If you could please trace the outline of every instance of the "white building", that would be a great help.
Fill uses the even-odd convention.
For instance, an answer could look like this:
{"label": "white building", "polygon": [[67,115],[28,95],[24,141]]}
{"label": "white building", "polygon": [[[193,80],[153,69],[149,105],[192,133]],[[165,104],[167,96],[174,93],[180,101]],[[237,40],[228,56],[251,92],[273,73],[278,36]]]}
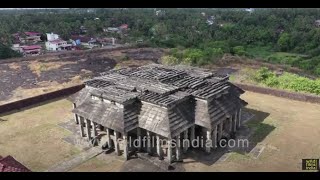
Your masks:
{"label": "white building", "polygon": [[249,12],[250,14],[253,13],[254,9],[255,8],[249,8],[245,9],[245,11]]}
{"label": "white building", "polygon": [[47,36],[47,40],[50,41],[56,40],[59,39],[59,35],[57,34],[50,33],[46,33]]}
{"label": "white building", "polygon": [[55,40],[46,42],[46,50],[50,51],[54,51],[67,50],[71,49],[72,45],[71,44],[67,44],[67,41],[61,40],[62,39],[57,39]]}
{"label": "white building", "polygon": [[119,32],[119,28],[115,27],[107,27],[109,28],[104,28],[103,31],[106,32]]}
{"label": "white building", "polygon": [[20,50],[21,48],[19,43],[14,43],[16,44],[13,44],[11,48],[12,50],[20,52]]}
{"label": "white building", "polygon": [[213,25],[215,21],[215,17],[213,16],[209,16],[211,17],[207,18],[207,24],[209,25]]}

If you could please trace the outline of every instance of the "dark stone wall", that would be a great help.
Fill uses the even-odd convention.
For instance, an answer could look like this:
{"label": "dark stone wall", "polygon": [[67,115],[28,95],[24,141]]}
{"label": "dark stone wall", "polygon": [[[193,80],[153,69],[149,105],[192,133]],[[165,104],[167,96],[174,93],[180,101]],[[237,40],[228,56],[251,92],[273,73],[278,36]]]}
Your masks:
{"label": "dark stone wall", "polygon": [[[65,96],[68,96],[75,93],[79,91],[86,86],[82,84],[63,89],[51,92],[36,96],[20,100],[2,105],[0,105],[0,114],[8,112],[13,110],[17,110],[46,101]],[[247,91],[250,91],[258,93],[267,94],[279,97],[295,100],[308,102],[315,103],[319,103],[320,105],[320,96],[305,94],[301,93],[287,92],[287,91],[268,88],[251,85],[237,83],[233,83],[237,86]]]}
{"label": "dark stone wall", "polygon": [[274,89],[270,88],[260,87],[252,85],[243,84],[237,83],[232,83],[239,87],[243,89],[243,90],[250,91],[258,93],[267,94],[279,97],[295,100],[308,102],[313,103],[320,103],[320,96],[312,95],[301,93],[290,92],[283,90]]}
{"label": "dark stone wall", "polygon": [[23,108],[40,103],[46,101],[61,97],[70,95],[75,93],[81,90],[85,86],[82,84],[80,85],[78,85],[63,89],[47,93],[32,97],[20,100],[2,105],[0,105],[0,114],[3,113],[8,112],[13,110],[17,110]]}

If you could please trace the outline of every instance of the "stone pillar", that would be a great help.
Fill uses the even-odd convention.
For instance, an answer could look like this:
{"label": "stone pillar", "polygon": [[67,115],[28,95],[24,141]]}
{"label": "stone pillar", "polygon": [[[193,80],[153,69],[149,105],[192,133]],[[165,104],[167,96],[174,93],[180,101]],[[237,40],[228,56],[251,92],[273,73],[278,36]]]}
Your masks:
{"label": "stone pillar", "polygon": [[96,137],[98,136],[97,129],[96,130],[97,126],[97,123],[96,123],[92,121],[90,122],[92,122],[93,136]]}
{"label": "stone pillar", "polygon": [[98,126],[100,130],[100,131],[104,131],[104,127],[100,124]]}
{"label": "stone pillar", "polygon": [[107,142],[109,148],[113,148],[111,147],[112,145],[111,143],[111,139],[110,135],[111,137],[110,133],[110,129],[106,127],[106,130]]}
{"label": "stone pillar", "polygon": [[126,132],[123,136],[123,141],[124,149],[123,153],[124,151],[123,155],[126,161],[127,159],[128,161],[128,156],[129,158],[128,153],[129,153],[128,150],[128,145],[127,134]]}
{"label": "stone pillar", "polygon": [[138,126],[137,131],[137,137],[139,142],[138,147],[138,151],[141,151],[141,146],[142,146],[141,142],[142,144],[141,139],[141,130]]}
{"label": "stone pillar", "polygon": [[219,141],[222,137],[223,127],[223,121],[221,121],[220,125],[219,123],[219,128],[218,139]]}
{"label": "stone pillar", "polygon": [[179,134],[176,138],[176,159],[177,161],[181,160],[181,145],[180,140],[180,136]]}
{"label": "stone pillar", "polygon": [[150,131],[147,131],[147,153],[151,154],[152,153],[151,146],[151,140]]}
{"label": "stone pillar", "polygon": [[[76,124],[79,124],[79,121],[78,116],[75,112],[74,115],[74,119]],[[76,104],[74,102],[73,104],[73,109],[77,108],[76,107]]]}
{"label": "stone pillar", "polygon": [[84,131],[83,122],[84,124],[83,119],[80,115],[79,117],[79,124],[80,132],[80,136],[82,137],[86,136],[84,134]]}
{"label": "stone pillar", "polygon": [[238,124],[237,126],[237,118],[238,120],[237,116],[237,112],[236,110],[234,117],[234,121],[233,119],[234,122],[233,127],[233,131],[236,132]]}
{"label": "stone pillar", "polygon": [[212,144],[214,149],[217,148],[217,137],[218,125],[215,125],[213,132],[212,139]]}
{"label": "stone pillar", "polygon": [[156,141],[157,145],[156,143],[157,149],[157,153],[159,157],[162,157],[162,149],[160,141],[160,138],[158,134],[156,137]]}
{"label": "stone pillar", "polygon": [[87,139],[90,140],[91,139],[91,135],[90,124],[90,120],[88,119],[86,119],[86,127]]}
{"label": "stone pillar", "polygon": [[[201,136],[199,137],[200,141],[200,147],[205,151],[206,151],[206,144],[205,146],[206,142],[207,134],[207,129],[203,127],[201,127]],[[202,144],[201,142],[202,140],[203,142]]]}
{"label": "stone pillar", "polygon": [[233,123],[232,124],[233,119],[231,115],[229,118],[229,133],[233,132],[232,131],[232,127]]}
{"label": "stone pillar", "polygon": [[241,125],[242,118],[241,120],[242,109],[240,107],[238,115],[238,127],[242,126]]}
{"label": "stone pillar", "polygon": [[79,116],[78,115],[74,113],[74,117],[76,125],[77,124],[79,124]]}
{"label": "stone pillar", "polygon": [[167,144],[168,148],[167,155],[168,161],[171,165],[172,161],[172,142],[171,141],[173,140],[169,139],[168,138]]}
{"label": "stone pillar", "polygon": [[191,132],[190,143],[195,139],[195,126],[194,124],[191,128]]}
{"label": "stone pillar", "polygon": [[204,145],[205,145],[205,149],[207,153],[210,153],[211,149],[210,145],[210,141],[212,146],[211,132],[212,131],[208,130],[206,132],[206,141]]}
{"label": "stone pillar", "polygon": [[185,131],[184,131],[183,146],[183,152],[186,153],[190,145],[190,142],[188,140],[188,129]]}
{"label": "stone pillar", "polygon": [[120,153],[120,150],[118,140],[119,136],[118,138],[119,134],[119,133],[115,131],[114,132],[114,144],[115,148],[114,146],[115,152],[119,157]]}

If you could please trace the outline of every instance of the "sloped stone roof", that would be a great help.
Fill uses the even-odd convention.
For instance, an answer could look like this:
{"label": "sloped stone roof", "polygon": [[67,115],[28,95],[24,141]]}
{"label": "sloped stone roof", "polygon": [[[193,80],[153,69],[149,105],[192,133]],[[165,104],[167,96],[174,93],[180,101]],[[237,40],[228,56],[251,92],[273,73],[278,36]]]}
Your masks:
{"label": "sloped stone roof", "polygon": [[143,128],[150,131],[165,137],[172,138],[184,131],[191,126],[195,124],[211,129],[222,118],[232,115],[238,109],[248,104],[238,97],[245,91],[229,82],[229,76],[221,76],[209,70],[185,66],[167,66],[154,64],[135,68],[125,68],[117,70],[112,70],[105,73],[101,76],[85,82],[86,87],[76,94],[71,96],[70,100],[77,104],[73,112],[98,123],[102,125],[121,132],[127,132],[137,127]]}

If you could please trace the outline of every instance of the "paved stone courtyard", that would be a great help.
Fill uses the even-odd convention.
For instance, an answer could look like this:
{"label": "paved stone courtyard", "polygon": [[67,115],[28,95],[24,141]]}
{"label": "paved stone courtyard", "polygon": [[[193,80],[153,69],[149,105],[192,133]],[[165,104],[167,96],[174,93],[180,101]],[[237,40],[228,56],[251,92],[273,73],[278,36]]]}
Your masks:
{"label": "paved stone courtyard", "polygon": [[[204,164],[211,165],[215,163],[220,163],[226,161],[229,157],[231,151],[235,151],[237,149],[228,149],[218,148],[214,150],[209,154],[205,153],[204,151],[195,149],[188,151],[188,153],[183,155],[186,159],[182,162],[175,162],[171,165],[172,169],[170,171],[168,162],[163,160],[159,160],[157,156],[151,156],[146,153],[138,153],[138,156],[132,156],[128,161],[124,161],[123,156],[117,156],[114,152],[110,152],[107,156],[100,148],[100,146],[93,147],[86,139],[79,136],[80,132],[78,125],[76,125],[73,119],[68,120],[57,125],[73,133],[63,139],[63,140],[83,150],[83,152],[76,156],[68,159],[54,166],[46,171],[53,172],[64,172],[69,171],[86,162],[95,157],[98,157],[103,159],[112,157],[123,161],[123,163],[119,171],[124,172],[182,172],[186,171],[183,167],[184,163],[185,164],[191,163],[195,161],[200,162]],[[247,138],[251,135],[249,130],[245,125],[237,132],[237,138]],[[246,122],[250,120],[254,115],[247,111],[243,111],[242,116],[243,121]]]}

